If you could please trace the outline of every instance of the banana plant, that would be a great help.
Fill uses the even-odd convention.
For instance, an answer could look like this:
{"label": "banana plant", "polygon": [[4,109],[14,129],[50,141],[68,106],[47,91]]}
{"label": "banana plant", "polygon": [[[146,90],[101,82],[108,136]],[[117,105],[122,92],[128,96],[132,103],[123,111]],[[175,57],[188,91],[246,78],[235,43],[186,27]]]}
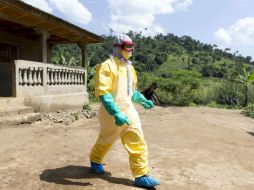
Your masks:
{"label": "banana plant", "polygon": [[244,107],[248,105],[248,95],[249,87],[252,83],[254,80],[254,71],[250,72],[245,70],[247,69],[243,68],[243,73],[238,75],[235,79],[235,81],[240,83],[243,84],[244,88]]}
{"label": "banana plant", "polygon": [[53,56],[51,60],[53,64],[61,65],[72,66],[80,66],[80,60],[75,58],[76,57],[71,57],[68,61],[66,58],[63,54],[59,53],[57,54],[54,56]]}

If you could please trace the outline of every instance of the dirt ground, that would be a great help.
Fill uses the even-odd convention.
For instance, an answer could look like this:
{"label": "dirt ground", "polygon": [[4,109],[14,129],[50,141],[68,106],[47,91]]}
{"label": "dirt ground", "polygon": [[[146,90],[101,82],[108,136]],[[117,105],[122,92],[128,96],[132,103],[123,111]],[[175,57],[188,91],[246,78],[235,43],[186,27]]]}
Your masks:
{"label": "dirt ground", "polygon": [[[149,162],[151,170],[151,174],[161,181],[161,185],[156,188],[159,190],[254,190],[254,120],[243,116],[239,110],[230,110],[201,107],[157,107],[149,111],[138,108],[142,122],[145,136],[149,150]],[[105,159],[105,168],[107,172],[103,175],[96,175],[90,172],[88,154],[96,139],[99,127],[96,118],[88,119],[82,118],[69,125],[42,120],[30,125],[23,125],[0,129],[0,189],[9,190],[85,190],[104,189],[129,190],[140,189],[133,186],[133,180],[130,173],[127,153],[118,140]]]}

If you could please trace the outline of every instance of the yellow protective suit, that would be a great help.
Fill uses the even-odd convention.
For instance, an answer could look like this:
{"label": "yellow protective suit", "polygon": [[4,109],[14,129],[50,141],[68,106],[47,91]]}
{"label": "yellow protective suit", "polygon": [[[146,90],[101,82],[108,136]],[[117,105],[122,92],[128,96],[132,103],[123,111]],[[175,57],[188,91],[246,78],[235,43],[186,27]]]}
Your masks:
{"label": "yellow protective suit", "polygon": [[[112,57],[96,67],[96,74],[95,78],[96,82],[95,92],[97,97],[98,97],[107,93],[111,93],[115,99],[116,104],[118,105],[120,110],[123,114],[127,115],[132,124],[129,126],[126,125],[120,126],[115,125],[114,117],[107,112],[103,105],[100,106],[99,112],[100,132],[98,137],[96,143],[92,149],[90,155],[90,161],[97,163],[102,163],[102,160],[113,144],[120,137],[122,142],[128,152],[129,156],[130,168],[132,172],[133,177],[139,177],[149,173],[148,163],[147,156],[148,155],[146,142],[145,142],[139,116],[131,100],[132,93],[136,87],[137,79],[136,73],[134,67],[125,63],[120,62],[117,57]],[[127,89],[127,77],[128,73],[127,71],[127,67],[130,67],[131,88],[131,92],[128,96]]]}

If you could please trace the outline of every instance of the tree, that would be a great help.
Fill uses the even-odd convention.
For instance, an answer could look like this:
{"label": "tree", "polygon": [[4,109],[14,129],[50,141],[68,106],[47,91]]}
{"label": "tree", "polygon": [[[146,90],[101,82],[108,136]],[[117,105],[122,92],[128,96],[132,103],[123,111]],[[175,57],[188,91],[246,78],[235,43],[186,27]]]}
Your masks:
{"label": "tree", "polygon": [[246,62],[246,63],[251,64],[252,57],[250,56],[248,56],[245,58]]}
{"label": "tree", "polygon": [[244,85],[244,105],[242,106],[247,106],[248,104],[248,95],[249,87],[254,80],[254,71],[251,72],[251,73],[244,68],[243,71],[243,73],[238,75],[238,76],[234,79],[238,82]]}

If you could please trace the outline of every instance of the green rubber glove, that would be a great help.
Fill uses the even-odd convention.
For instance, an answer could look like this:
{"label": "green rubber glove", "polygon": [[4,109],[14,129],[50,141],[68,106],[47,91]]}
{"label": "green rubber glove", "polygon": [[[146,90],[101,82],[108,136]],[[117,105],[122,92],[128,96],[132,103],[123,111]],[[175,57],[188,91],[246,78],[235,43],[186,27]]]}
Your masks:
{"label": "green rubber glove", "polygon": [[131,123],[128,118],[129,117],[125,115],[120,112],[119,112],[114,115],[115,119],[115,124],[119,126],[122,126],[124,124],[131,125]]}
{"label": "green rubber glove", "polygon": [[147,109],[152,109],[150,108],[154,107],[154,105],[152,101],[150,100],[146,100],[146,101],[141,103],[144,108]]}
{"label": "green rubber glove", "polygon": [[110,115],[113,115],[115,119],[115,124],[119,126],[121,126],[125,124],[130,125],[131,123],[127,116],[121,113],[118,106],[117,105],[114,100],[113,96],[109,93],[108,93],[101,96],[100,95],[100,99],[103,105]]}
{"label": "green rubber glove", "polygon": [[151,109],[154,105],[152,101],[151,100],[147,100],[144,96],[144,95],[139,92],[136,90],[133,92],[132,101],[142,105],[145,109]]}

